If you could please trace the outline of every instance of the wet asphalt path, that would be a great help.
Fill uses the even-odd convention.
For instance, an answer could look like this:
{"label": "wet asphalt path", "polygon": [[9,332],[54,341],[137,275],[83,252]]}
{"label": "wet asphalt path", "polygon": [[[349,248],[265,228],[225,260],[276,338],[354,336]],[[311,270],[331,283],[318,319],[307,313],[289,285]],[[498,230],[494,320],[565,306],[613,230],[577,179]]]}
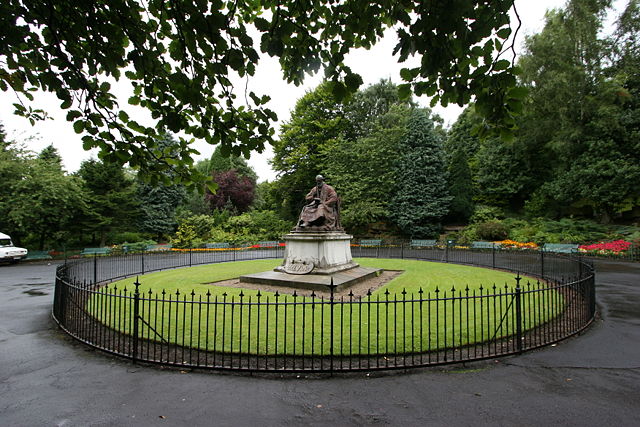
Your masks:
{"label": "wet asphalt path", "polygon": [[554,346],[515,357],[457,366],[423,369],[407,373],[349,374],[332,378],[262,375],[254,377],[212,372],[193,372],[138,366],[87,348],[61,333],[50,317],[55,265],[40,264],[0,265],[0,426],[175,425],[394,425],[513,425],[640,426],[640,264],[598,262],[598,302],[601,318],[584,334]]}

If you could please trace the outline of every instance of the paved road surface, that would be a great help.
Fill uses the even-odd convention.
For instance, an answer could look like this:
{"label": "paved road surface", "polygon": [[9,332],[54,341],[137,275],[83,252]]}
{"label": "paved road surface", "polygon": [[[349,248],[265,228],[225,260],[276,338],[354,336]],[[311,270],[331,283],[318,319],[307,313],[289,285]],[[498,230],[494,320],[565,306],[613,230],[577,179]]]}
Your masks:
{"label": "paved road surface", "polygon": [[90,349],[74,341],[58,330],[50,316],[55,265],[42,264],[0,265],[0,426],[75,426],[98,425],[138,426],[213,425],[364,425],[511,425],[640,426],[640,264],[598,262],[598,304],[602,317],[583,335],[548,348],[519,356],[452,367],[423,369],[407,373],[348,374],[332,378],[261,375],[248,376],[211,372],[187,372],[138,366]]}

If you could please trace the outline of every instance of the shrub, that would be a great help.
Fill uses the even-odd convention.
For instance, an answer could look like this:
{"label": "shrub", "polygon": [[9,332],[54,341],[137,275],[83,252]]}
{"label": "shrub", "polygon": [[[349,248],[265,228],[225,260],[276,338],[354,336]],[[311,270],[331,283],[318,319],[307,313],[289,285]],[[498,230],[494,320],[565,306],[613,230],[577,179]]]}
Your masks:
{"label": "shrub", "polygon": [[456,240],[458,244],[465,245],[469,245],[471,242],[479,240],[477,229],[477,225],[473,224],[466,227],[457,234],[457,238]]}
{"label": "shrub", "polygon": [[114,235],[112,239],[112,242],[117,245],[124,244],[127,242],[138,242],[146,240],[150,237],[148,234],[136,232],[122,232]]}
{"label": "shrub", "polygon": [[476,234],[479,239],[484,240],[503,240],[507,238],[509,234],[509,229],[503,222],[499,221],[488,221],[477,224],[476,229]]}
{"label": "shrub", "polygon": [[142,240],[144,241],[140,241],[132,243],[128,243],[126,242],[122,244],[123,250],[126,245],[127,248],[127,252],[141,252],[145,250],[148,245],[153,245],[157,244],[157,242],[152,240]]}
{"label": "shrub", "polygon": [[480,223],[490,221],[499,220],[504,218],[504,213],[500,208],[491,206],[477,205],[475,209],[473,214],[470,219],[470,223]]}
{"label": "shrub", "polygon": [[197,234],[193,225],[187,224],[180,224],[178,229],[174,236],[171,240],[172,245],[177,248],[189,248],[193,247],[197,242]]}

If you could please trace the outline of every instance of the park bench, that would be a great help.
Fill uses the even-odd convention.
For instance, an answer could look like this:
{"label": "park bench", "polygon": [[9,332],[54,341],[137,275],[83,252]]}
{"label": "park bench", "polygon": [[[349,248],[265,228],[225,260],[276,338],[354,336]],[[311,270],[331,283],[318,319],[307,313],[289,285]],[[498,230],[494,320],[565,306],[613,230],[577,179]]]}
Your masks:
{"label": "park bench", "polygon": [[103,247],[105,248],[84,248],[80,254],[80,255],[84,256],[97,255],[107,255],[111,252],[110,248],[109,248]]}
{"label": "park bench", "polygon": [[359,243],[361,247],[377,247],[381,246],[382,240],[380,239],[368,239],[366,240],[360,240],[360,243]]}
{"label": "park bench", "polygon": [[493,242],[481,241],[473,241],[471,244],[471,248],[474,249],[492,249],[496,246]]}
{"label": "park bench", "polygon": [[428,239],[412,239],[410,242],[410,247],[413,248],[421,248],[432,247],[436,246],[437,242],[436,240]]}
{"label": "park bench", "polygon": [[148,252],[171,251],[172,245],[168,244],[156,244],[154,245],[147,245],[145,249]]}
{"label": "park bench", "polygon": [[213,243],[206,243],[205,246],[206,249],[225,249],[230,248],[230,247],[229,243],[223,242],[215,242]]}
{"label": "park bench", "polygon": [[578,251],[578,244],[557,244],[547,243],[542,246],[542,251],[546,252],[563,253],[574,253]]}
{"label": "park bench", "polygon": [[26,259],[31,260],[45,260],[52,259],[52,257],[49,253],[48,251],[29,251]]}

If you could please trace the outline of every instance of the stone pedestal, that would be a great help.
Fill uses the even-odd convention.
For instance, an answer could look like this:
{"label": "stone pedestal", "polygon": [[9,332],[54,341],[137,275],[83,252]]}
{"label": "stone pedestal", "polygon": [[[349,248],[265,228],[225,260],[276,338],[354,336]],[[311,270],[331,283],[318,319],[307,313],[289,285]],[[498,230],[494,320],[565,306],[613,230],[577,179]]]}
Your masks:
{"label": "stone pedestal", "polygon": [[239,277],[240,282],[326,291],[329,285],[333,284],[337,292],[359,282],[377,276],[383,270],[372,268],[362,268],[352,260],[350,244],[352,237],[340,231],[330,232],[300,232],[294,231],[283,237],[286,243],[285,254],[283,264],[272,271],[246,275]]}
{"label": "stone pedestal", "polygon": [[300,275],[305,274],[313,274],[328,275],[358,267],[352,260],[350,242],[353,237],[342,232],[294,232],[282,237],[286,243],[285,254],[283,264],[274,270],[278,272]]}

